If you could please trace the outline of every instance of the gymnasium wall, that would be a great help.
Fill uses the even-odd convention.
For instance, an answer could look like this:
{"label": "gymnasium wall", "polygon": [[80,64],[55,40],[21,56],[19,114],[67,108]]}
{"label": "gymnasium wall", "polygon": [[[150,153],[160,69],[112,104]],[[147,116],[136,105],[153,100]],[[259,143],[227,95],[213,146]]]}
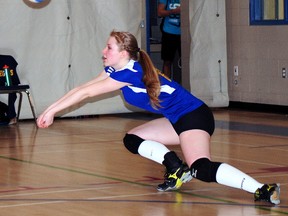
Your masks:
{"label": "gymnasium wall", "polygon": [[[49,4],[43,8],[36,9],[29,7],[21,0],[0,0],[0,6],[1,10],[0,17],[0,32],[1,36],[0,45],[0,53],[13,55],[19,63],[18,68],[18,73],[23,84],[28,83],[31,87],[31,91],[36,107],[37,114],[40,114],[45,108],[72,88],[91,79],[103,70],[101,56],[110,32],[113,29],[129,31],[136,35],[141,47],[141,31],[146,31],[139,27],[141,20],[145,17],[143,1],[135,0],[51,0]],[[118,91],[89,101],[85,101],[86,105],[77,110],[78,106],[64,112],[67,116],[74,116],[88,114],[97,114],[119,112],[129,112],[130,110],[123,102]],[[19,118],[32,118],[28,102],[23,96],[23,109]],[[0,100],[5,102],[7,95],[0,95]]]}
{"label": "gymnasium wall", "polygon": [[[19,63],[18,74],[23,84],[30,84],[37,115],[41,113],[49,105],[71,89],[91,79],[103,70],[101,58],[101,52],[104,47],[110,31],[114,29],[132,32],[137,38],[142,48],[146,49],[146,25],[140,25],[146,16],[145,9],[145,0],[52,0],[45,7],[36,9],[28,6],[23,2],[28,0],[0,0],[1,11],[0,16],[0,32],[1,36],[0,45],[0,54],[13,55]],[[188,85],[186,89],[190,89],[210,106],[227,106],[228,101],[227,88],[226,66],[225,9],[225,1],[195,0],[191,1],[183,1],[183,17],[188,19],[183,27],[183,42],[185,49],[182,60],[183,64],[183,72],[188,78]],[[65,116],[71,116],[130,112],[138,110],[124,103],[119,92],[115,92],[86,101],[59,114]],[[20,119],[32,118],[28,102],[24,96]],[[7,95],[0,95],[0,101],[7,101]],[[221,13],[221,17],[216,17],[217,10]]]}

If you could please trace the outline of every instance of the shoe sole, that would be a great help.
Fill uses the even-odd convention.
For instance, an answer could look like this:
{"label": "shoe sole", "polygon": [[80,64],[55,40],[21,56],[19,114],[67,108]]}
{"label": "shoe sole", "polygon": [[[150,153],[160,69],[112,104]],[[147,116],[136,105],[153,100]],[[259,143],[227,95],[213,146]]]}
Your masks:
{"label": "shoe sole", "polygon": [[278,186],[276,187],[275,188],[275,189],[270,197],[270,202],[276,205],[280,204],[280,185],[279,183],[275,184]]}
{"label": "shoe sole", "polygon": [[182,183],[180,179],[179,178],[180,182],[179,181],[178,186],[177,184],[173,187],[169,187],[165,189],[160,188],[162,187],[157,187],[157,190],[161,192],[173,191],[177,190],[181,187],[183,182]]}
{"label": "shoe sole", "polygon": [[166,188],[166,190],[160,189],[162,188],[157,188],[157,191],[161,192],[174,191],[179,189],[181,187],[176,188],[178,187],[168,187],[170,188]]}

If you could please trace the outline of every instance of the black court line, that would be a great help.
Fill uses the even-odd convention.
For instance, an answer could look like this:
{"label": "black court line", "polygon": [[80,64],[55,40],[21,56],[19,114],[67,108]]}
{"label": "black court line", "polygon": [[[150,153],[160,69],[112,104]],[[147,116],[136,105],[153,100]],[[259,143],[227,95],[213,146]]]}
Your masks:
{"label": "black court line", "polygon": [[238,122],[224,121],[216,120],[215,123],[216,128],[223,129],[225,129],[233,131],[238,131],[251,132],[260,134],[271,135],[284,136],[288,136],[288,127],[275,126],[269,125],[245,123]]}

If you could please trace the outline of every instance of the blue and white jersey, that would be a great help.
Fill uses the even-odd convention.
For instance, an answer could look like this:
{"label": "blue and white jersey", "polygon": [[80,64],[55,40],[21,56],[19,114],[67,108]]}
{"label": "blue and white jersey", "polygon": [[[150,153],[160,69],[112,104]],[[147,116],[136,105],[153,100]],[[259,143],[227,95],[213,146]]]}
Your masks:
{"label": "blue and white jersey", "polygon": [[124,68],[117,70],[111,67],[105,67],[105,71],[111,78],[121,82],[131,83],[131,85],[121,88],[124,98],[126,102],[132,105],[151,112],[161,114],[163,115],[173,123],[175,123],[179,118],[187,113],[192,111],[201,106],[203,102],[194,96],[180,85],[176,82],[170,80],[160,75],[159,76],[161,84],[161,92],[159,97],[161,108],[155,109],[151,106],[148,93],[145,86],[142,80],[143,75],[143,71],[141,66],[138,61],[130,60],[128,64]]}

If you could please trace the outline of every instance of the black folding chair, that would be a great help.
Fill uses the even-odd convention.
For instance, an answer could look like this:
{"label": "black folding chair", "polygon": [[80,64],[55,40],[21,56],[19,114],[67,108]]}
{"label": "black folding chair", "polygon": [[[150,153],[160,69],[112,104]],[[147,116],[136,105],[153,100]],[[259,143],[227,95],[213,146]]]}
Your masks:
{"label": "black folding chair", "polygon": [[[36,122],[36,116],[31,96],[30,91],[29,92],[30,87],[28,84],[24,85],[20,84],[20,80],[17,73],[17,67],[18,63],[13,56],[9,55],[4,55],[0,54],[0,94],[8,94],[12,93],[19,94],[19,99],[17,117],[17,122],[18,122],[20,114],[22,103],[22,92],[26,93],[35,122]],[[11,83],[8,82],[6,78],[5,71],[8,68],[11,80]]]}
{"label": "black folding chair", "polygon": [[28,85],[23,85],[19,84],[21,85],[9,86],[0,86],[0,94],[2,94],[17,93],[19,96],[18,108],[17,117],[17,122],[18,122],[20,114],[22,103],[22,99],[23,95],[22,94],[23,92],[26,93],[30,106],[35,122],[36,124],[36,116],[34,107],[31,94],[29,90],[30,88],[30,86]]}

